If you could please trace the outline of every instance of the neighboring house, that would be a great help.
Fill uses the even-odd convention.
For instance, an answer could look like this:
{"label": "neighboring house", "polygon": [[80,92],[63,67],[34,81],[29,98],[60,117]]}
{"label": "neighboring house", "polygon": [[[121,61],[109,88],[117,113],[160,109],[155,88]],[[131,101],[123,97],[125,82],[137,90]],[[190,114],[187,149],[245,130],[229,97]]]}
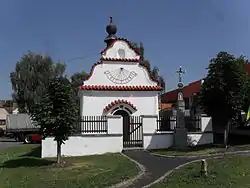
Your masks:
{"label": "neighboring house", "polygon": [[0,130],[1,128],[4,129],[6,128],[6,123],[7,115],[9,115],[9,114],[5,108],[1,107],[0,110]]}
{"label": "neighboring house", "polygon": [[[183,96],[185,103],[185,109],[187,114],[197,115],[202,113],[202,111],[201,111],[197,101],[199,93],[200,93],[201,86],[203,82],[203,80],[199,80],[194,82],[193,82],[183,87]],[[176,101],[177,103],[178,89],[164,93],[161,97],[162,104],[163,103],[169,103],[173,104],[172,107],[173,108],[174,108]]]}
{"label": "neighboring house", "polygon": [[[202,113],[203,113],[198,103],[198,97],[200,93],[202,84],[204,80],[202,79],[197,81],[196,81],[189,84],[183,87],[183,97],[184,97],[186,113],[190,113],[192,115],[198,115]],[[174,105],[177,101],[178,88],[174,90],[164,93],[165,94],[161,95],[161,102],[164,103],[169,103],[173,104],[173,109],[174,107]],[[249,76],[250,76],[250,64],[248,63],[246,64],[245,65],[245,69]]]}

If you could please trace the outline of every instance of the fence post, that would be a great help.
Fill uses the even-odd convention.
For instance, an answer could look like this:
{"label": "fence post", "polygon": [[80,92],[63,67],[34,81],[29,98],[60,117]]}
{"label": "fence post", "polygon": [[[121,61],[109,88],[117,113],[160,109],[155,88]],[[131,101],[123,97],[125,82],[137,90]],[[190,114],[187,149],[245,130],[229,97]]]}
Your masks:
{"label": "fence post", "polygon": [[157,117],[159,116],[155,115],[143,115],[141,116],[142,118],[143,134],[146,133],[153,133],[157,132]]}
{"label": "fence post", "polygon": [[212,118],[207,116],[204,114],[202,114],[201,117],[201,130],[202,132],[207,131],[205,132],[210,131],[208,132],[212,131]]}
{"label": "fence post", "polygon": [[108,134],[122,134],[123,132],[123,120],[122,116],[118,115],[110,115],[112,116],[107,116],[108,124]]}
{"label": "fence post", "polygon": [[176,123],[177,119],[176,116],[170,116],[170,126],[171,130],[174,130],[176,127]]}

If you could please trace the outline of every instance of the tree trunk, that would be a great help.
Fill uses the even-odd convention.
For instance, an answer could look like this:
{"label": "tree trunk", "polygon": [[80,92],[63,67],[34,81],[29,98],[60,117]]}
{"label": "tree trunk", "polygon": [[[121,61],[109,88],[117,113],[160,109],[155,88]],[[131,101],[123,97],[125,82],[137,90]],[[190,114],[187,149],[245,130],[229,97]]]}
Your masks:
{"label": "tree trunk", "polygon": [[61,141],[57,141],[57,164],[60,164],[61,162],[61,148],[62,142]]}
{"label": "tree trunk", "polygon": [[230,125],[230,121],[228,121],[226,127],[225,125],[224,134],[224,144],[225,148],[227,148],[228,140],[229,131]]}

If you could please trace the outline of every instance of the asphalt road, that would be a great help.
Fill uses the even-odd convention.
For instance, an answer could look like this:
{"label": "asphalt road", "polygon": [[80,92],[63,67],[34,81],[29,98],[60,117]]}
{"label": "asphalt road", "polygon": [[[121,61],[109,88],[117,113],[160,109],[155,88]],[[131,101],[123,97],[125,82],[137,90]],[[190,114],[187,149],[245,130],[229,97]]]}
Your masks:
{"label": "asphalt road", "polygon": [[14,147],[22,144],[24,143],[15,141],[15,139],[10,138],[0,137],[0,149],[6,149],[4,148]]}

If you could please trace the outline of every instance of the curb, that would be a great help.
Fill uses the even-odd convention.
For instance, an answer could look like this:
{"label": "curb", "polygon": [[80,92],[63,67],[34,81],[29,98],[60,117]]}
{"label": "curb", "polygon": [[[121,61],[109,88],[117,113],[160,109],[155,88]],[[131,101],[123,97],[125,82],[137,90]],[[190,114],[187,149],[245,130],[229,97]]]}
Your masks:
{"label": "curb", "polygon": [[228,155],[243,154],[249,154],[250,152],[250,150],[242,150],[244,151],[240,151],[224,152],[218,153],[206,155],[200,155],[184,156],[169,156],[161,154],[150,153],[153,154],[151,155],[162,157],[169,158],[173,158],[188,159],[200,158],[215,157]]}
{"label": "curb", "polygon": [[[201,159],[195,159],[197,160],[190,161],[186,163],[180,165],[174,168],[166,173],[155,181],[143,187],[144,188],[149,188],[153,185],[162,181],[167,177],[173,173],[175,171],[181,168],[190,164],[195,163],[201,161]],[[219,158],[223,158],[223,156],[222,156],[213,157],[216,159]]]}
{"label": "curb", "polygon": [[134,181],[138,180],[140,178],[144,175],[145,175],[146,170],[145,166],[144,166],[131,158],[122,153],[120,154],[122,155],[137,165],[137,166],[140,170],[138,174],[136,176],[122,182],[116,184],[109,187],[107,188],[121,188],[125,187],[124,188],[134,183]]}

